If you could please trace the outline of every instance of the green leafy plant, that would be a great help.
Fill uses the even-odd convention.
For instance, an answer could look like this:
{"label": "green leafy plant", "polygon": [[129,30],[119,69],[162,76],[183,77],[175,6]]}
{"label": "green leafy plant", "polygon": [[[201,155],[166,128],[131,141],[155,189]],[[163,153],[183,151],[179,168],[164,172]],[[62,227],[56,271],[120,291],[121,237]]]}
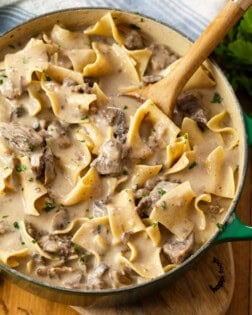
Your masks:
{"label": "green leafy plant", "polygon": [[239,89],[243,89],[252,97],[252,6],[244,15],[240,20],[230,31],[222,42],[218,46],[215,50],[213,56],[214,58],[224,71],[228,79],[236,92]]}

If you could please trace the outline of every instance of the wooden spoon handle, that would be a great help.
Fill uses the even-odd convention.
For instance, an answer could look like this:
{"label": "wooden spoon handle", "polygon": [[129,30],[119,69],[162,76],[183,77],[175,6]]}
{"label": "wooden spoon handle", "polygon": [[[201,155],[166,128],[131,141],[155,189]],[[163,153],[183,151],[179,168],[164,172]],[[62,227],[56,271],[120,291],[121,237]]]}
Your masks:
{"label": "wooden spoon handle", "polygon": [[[175,68],[175,71],[172,71],[167,77],[160,81],[161,85],[165,86],[169,83],[169,87],[173,89],[172,96],[173,99],[168,100],[170,104],[174,104],[180,92],[192,75],[202,63],[210,54],[231,28],[239,19],[243,15],[245,10],[252,4],[252,0],[240,0],[236,1],[229,1],[219,13],[215,19],[213,20],[202,34],[196,41],[185,55],[181,59]],[[171,117],[171,112],[173,108],[168,108],[164,111],[166,111],[167,115]]]}

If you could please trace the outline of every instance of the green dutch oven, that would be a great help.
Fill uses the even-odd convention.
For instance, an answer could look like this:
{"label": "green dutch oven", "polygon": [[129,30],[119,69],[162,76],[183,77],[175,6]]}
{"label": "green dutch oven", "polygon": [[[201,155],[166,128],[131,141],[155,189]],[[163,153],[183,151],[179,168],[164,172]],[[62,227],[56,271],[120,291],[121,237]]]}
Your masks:
{"label": "green dutch oven", "polygon": [[[236,215],[235,210],[243,187],[246,170],[248,154],[247,143],[252,144],[252,118],[243,113],[241,108],[229,83],[221,71],[216,65],[212,63],[213,72],[218,85],[218,89],[227,104],[236,128],[239,132],[240,146],[239,169],[239,176],[236,195],[226,215],[222,229],[218,231],[196,252],[180,265],[168,273],[145,283],[118,289],[92,290],[81,291],[70,289],[62,288],[40,282],[2,264],[0,266],[2,274],[23,288],[37,295],[62,303],[81,306],[106,305],[120,304],[134,300],[162,288],[173,280],[175,276],[181,276],[185,270],[193,264],[197,258],[213,245],[222,242],[252,239],[252,228],[243,224]],[[82,9],[73,9],[56,12],[35,18],[9,31],[0,37],[0,57],[2,58],[10,46],[20,41],[20,39],[27,39],[43,31],[49,30],[56,22],[61,23],[69,28],[80,28],[94,23],[110,9],[84,8]],[[156,42],[167,44],[176,52],[180,55],[184,55],[191,45],[191,41],[180,33],[166,25],[148,17],[128,12],[113,10],[119,20],[130,24],[134,24],[143,29]],[[245,122],[247,127],[246,133]]]}

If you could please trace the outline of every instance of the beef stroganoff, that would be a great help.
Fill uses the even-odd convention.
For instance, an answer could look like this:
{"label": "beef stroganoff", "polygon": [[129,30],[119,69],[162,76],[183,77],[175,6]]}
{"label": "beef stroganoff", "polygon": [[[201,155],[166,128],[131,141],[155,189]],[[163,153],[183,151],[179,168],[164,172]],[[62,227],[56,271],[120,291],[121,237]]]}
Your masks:
{"label": "beef stroganoff", "polygon": [[127,91],[159,81],[173,69],[180,57],[167,46],[150,40],[144,30],[132,24],[120,24],[112,12],[108,12],[94,24],[82,30],[71,30],[57,23],[52,30],[31,38],[22,48],[6,53],[0,65],[0,193],[0,262],[42,282],[79,290],[117,288],[141,283],[162,275],[179,265],[203,245],[221,224],[236,192],[236,181],[238,173],[239,140],[225,103],[206,64],[193,75],[178,99],[172,117],[167,117],[158,106],[149,99],[143,102],[124,96]]}

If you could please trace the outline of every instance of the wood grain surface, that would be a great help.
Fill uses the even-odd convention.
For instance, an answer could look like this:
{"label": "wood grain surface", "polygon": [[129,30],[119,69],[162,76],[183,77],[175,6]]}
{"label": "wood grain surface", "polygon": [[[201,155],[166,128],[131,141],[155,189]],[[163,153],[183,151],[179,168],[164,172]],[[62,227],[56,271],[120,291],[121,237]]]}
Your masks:
{"label": "wood grain surface", "polygon": [[[164,289],[162,295],[162,300],[156,299],[147,299],[142,303],[143,307],[134,306],[130,309],[125,308],[117,309],[117,314],[112,309],[110,313],[99,310],[84,310],[84,315],[135,314],[149,315],[160,314],[158,315],[169,314],[177,315],[184,314],[207,315],[222,314],[230,301],[228,300],[231,296],[234,277],[227,277],[228,281],[224,282],[224,293],[221,297],[209,290],[209,285],[215,286],[217,278],[221,276],[218,272],[217,264],[213,262],[212,252],[208,252],[204,258],[208,261],[210,266],[214,267],[215,273],[215,278],[213,274],[207,283],[202,280],[202,274],[195,272],[195,266],[192,271],[190,290],[186,290],[191,294],[187,302],[191,300],[193,307],[190,311],[188,304],[183,304],[182,302],[186,292],[183,280],[176,282],[176,286],[180,291],[180,299],[179,307],[183,307],[187,312],[182,314],[180,308],[175,311],[171,302],[172,300]],[[0,280],[0,315],[63,315],[78,315],[77,311],[72,309],[68,306],[59,304],[42,299],[27,292],[4,280]],[[252,242],[247,241],[233,243],[233,247],[235,271],[235,287],[230,306],[226,314],[229,315],[252,315],[252,289],[250,284],[252,283]],[[245,223],[252,224],[251,216],[252,198],[252,151],[250,149],[249,166],[242,196],[238,206],[237,211],[240,217]],[[223,252],[228,248],[227,245],[219,245],[213,248],[215,252],[214,257],[222,252],[224,257],[220,259],[223,264],[228,258],[229,264],[225,270],[226,275],[232,270],[228,254]],[[205,289],[207,286],[209,294],[204,296],[203,300],[199,300],[197,296],[200,283],[205,283]],[[208,310],[200,314],[200,309],[207,301]],[[209,297],[217,297],[217,299],[208,301]],[[194,281],[198,275],[199,281]],[[214,312],[217,308],[218,313]],[[219,246],[223,246],[221,250]]]}

